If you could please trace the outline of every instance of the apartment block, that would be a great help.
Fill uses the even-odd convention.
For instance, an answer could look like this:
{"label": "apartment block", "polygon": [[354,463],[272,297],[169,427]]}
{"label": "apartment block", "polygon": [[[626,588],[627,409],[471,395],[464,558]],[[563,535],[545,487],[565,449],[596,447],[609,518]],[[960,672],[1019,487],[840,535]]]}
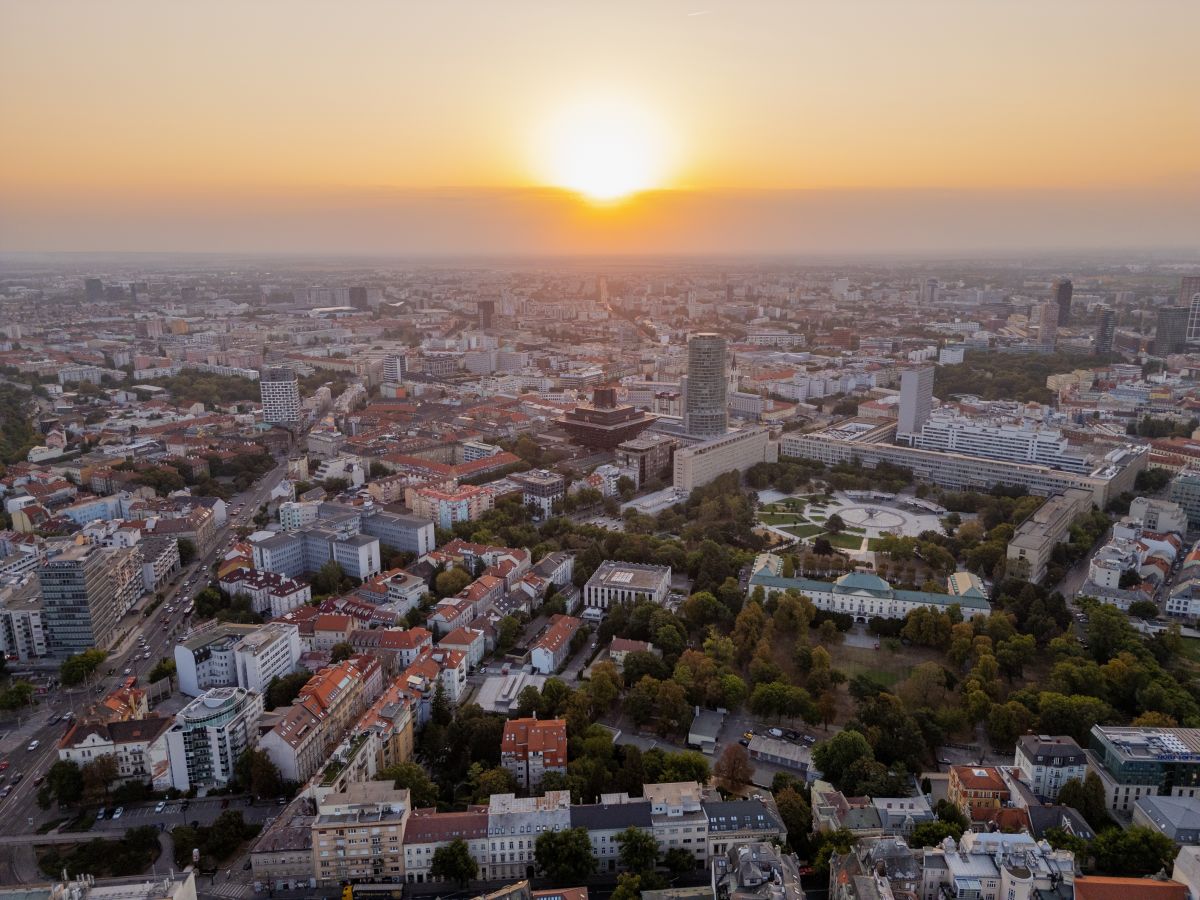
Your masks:
{"label": "apartment block", "polygon": [[1038,797],[1050,802],[1055,801],[1062,786],[1069,779],[1083,780],[1087,770],[1087,757],[1082,749],[1071,737],[1027,734],[1018,739],[1015,753],[1014,766],[1020,773],[1022,779]]}
{"label": "apartment block", "polygon": [[312,824],[312,870],[319,883],[328,887],[346,883],[402,883],[404,875],[404,855],[403,846],[405,827],[411,813],[410,794],[407,789],[395,789],[388,782],[369,781],[349,784],[344,792],[330,793],[318,802],[316,817]]}
{"label": "apartment block", "polygon": [[605,560],[595,571],[584,586],[583,594],[585,614],[590,611],[605,612],[610,606],[621,603],[633,604],[642,600],[648,600],[660,605],[665,603],[669,593],[672,571],[669,566],[662,566],[611,561]]}
{"label": "apartment block", "polygon": [[1028,518],[1018,526],[1007,548],[1007,575],[1036,583],[1044,578],[1055,546],[1068,538],[1072,522],[1091,508],[1094,498],[1087,490],[1071,488],[1056,496],[1051,497]]}
{"label": "apartment block", "polygon": [[167,733],[171,786],[185,792],[193,788],[225,787],[232,778],[237,760],[246,749],[253,746],[263,708],[262,695],[240,688],[218,686],[197,697],[176,714],[174,723]]}
{"label": "apartment block", "polygon": [[505,721],[501,744],[500,765],[513,774],[522,789],[537,789],[547,772],[566,773],[568,759],[567,746],[566,723],[563,719],[541,720],[532,717]]}

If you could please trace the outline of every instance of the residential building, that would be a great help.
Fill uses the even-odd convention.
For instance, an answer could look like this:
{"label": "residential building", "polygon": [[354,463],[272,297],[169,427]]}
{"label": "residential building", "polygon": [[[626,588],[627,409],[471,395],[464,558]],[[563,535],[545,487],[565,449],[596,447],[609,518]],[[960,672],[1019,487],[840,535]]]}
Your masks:
{"label": "residential building", "polygon": [[997,767],[950,766],[947,799],[961,810],[969,820],[979,819],[988,810],[997,809],[1005,805],[1011,797],[1009,788]]}
{"label": "residential building", "polygon": [[750,842],[765,841],[782,841],[786,839],[786,831],[772,801],[756,796],[748,799],[721,800],[717,799],[705,800],[702,805],[707,821],[707,839],[706,856],[697,856],[703,859],[711,859],[724,855],[736,846]]}
{"label": "residential building", "polygon": [[1115,310],[1108,306],[1100,306],[1097,310],[1098,319],[1094,342],[1094,353],[1099,354],[1112,353],[1114,343],[1116,315]]}
{"label": "residential building", "polygon": [[256,613],[274,618],[281,616],[311,601],[311,585],[276,572],[253,569],[240,569],[222,576],[218,582],[221,589],[234,598],[245,597],[250,603],[251,609]]}
{"label": "residential building", "polygon": [[190,635],[174,647],[174,654],[179,690],[189,696],[199,696],[211,688],[237,685],[237,668],[234,656],[234,647],[243,638],[253,633],[258,626],[213,621]]}
{"label": "residential building", "polygon": [[495,495],[490,489],[471,485],[462,485],[453,487],[428,487],[410,488],[406,490],[406,503],[416,517],[431,521],[441,528],[450,530],[456,522],[473,521],[493,508]]}
{"label": "residential building", "polygon": [[759,462],[776,462],[778,445],[770,439],[769,429],[755,426],[713,438],[675,450],[673,458],[673,486],[676,491],[689,493],[694,489],[710,482],[725,473],[733,471],[743,472]]}
{"label": "residential building", "polygon": [[154,790],[163,790],[171,787],[170,762],[166,735],[174,722],[170,717],[154,717],[106,722],[86,721],[73,723],[58,744],[58,759],[74,762],[82,768],[102,756],[113,756],[117,764],[117,780],[120,784],[135,782],[144,783]]}
{"label": "residential building", "polygon": [[262,696],[257,693],[234,687],[220,687],[211,689],[194,699],[176,714],[174,723],[167,733],[171,786],[185,792],[193,788],[223,787],[233,778],[236,762],[243,752],[253,745],[258,723],[263,711]]}
{"label": "residential building", "polygon": [[300,400],[298,380],[294,370],[282,367],[263,369],[259,379],[264,421],[271,424],[294,425],[300,422]]}
{"label": "residential building", "polygon": [[704,807],[704,790],[698,782],[651,783],[644,786],[643,795],[650,804],[652,830],[662,852],[677,848],[692,852],[700,862],[708,862],[708,837],[709,819]]}
{"label": "residential building", "polygon": [[1053,801],[1057,799],[1059,791],[1066,781],[1073,778],[1082,781],[1086,775],[1087,761],[1083,750],[1070,736],[1058,736],[1026,734],[1018,739],[1015,754],[1014,765],[1023,780],[1042,801]]}
{"label": "residential building", "polygon": [[1128,518],[1141,523],[1143,528],[1152,532],[1185,534],[1188,529],[1187,514],[1177,503],[1165,500],[1137,496],[1130,504]]}
{"label": "residential building", "polygon": [[99,546],[70,544],[53,550],[37,570],[42,593],[42,622],[46,631],[46,645],[48,653],[58,656],[66,656],[97,648],[107,649],[115,642],[118,622],[123,611],[118,608],[118,588],[108,553]]}
{"label": "residential building", "polygon": [[1180,845],[1200,845],[1200,799],[1189,797],[1142,796],[1135,804],[1132,817],[1132,824],[1149,828],[1169,838]]}
{"label": "residential building", "polygon": [[724,337],[713,333],[696,333],[689,338],[687,377],[683,384],[684,394],[684,430],[688,435],[704,438],[712,438],[724,435],[728,427],[727,394],[727,347]]}
{"label": "residential building", "polygon": [[1008,575],[1035,583],[1043,580],[1055,546],[1069,538],[1070,528],[1076,518],[1088,511],[1094,502],[1094,496],[1084,489],[1071,488],[1048,500],[1023,522],[1019,524],[1006,550]]}
{"label": "residential building", "polygon": [[284,532],[268,536],[254,535],[250,537],[255,569],[278,573],[292,579],[317,572],[328,562],[337,562],[346,574],[354,578],[365,579],[380,572],[380,552],[378,539],[357,533],[348,528],[331,529],[317,526],[306,528],[296,532]]}
{"label": "residential building", "polygon": [[669,593],[672,571],[669,566],[629,563],[605,560],[595,571],[584,586],[584,605],[586,610],[594,610],[603,613],[615,604],[624,603],[632,604],[642,600],[648,600],[659,605],[665,604]]}
{"label": "residential building", "polygon": [[[982,832],[967,831],[958,842],[948,837],[940,846],[922,850],[922,881],[920,889],[921,900],[1042,900],[1046,897],[1071,897],[1076,863],[1073,854],[1067,850],[1055,850],[1024,833]],[[1057,892],[1061,885],[1066,893]]]}
{"label": "residential building", "polygon": [[501,745],[500,765],[513,774],[521,788],[527,790],[536,789],[541,783],[546,772],[565,774],[568,760],[566,723],[563,719],[541,720],[534,718],[519,718],[505,722]]}
{"label": "residential building", "polygon": [[390,682],[365,712],[353,728],[353,734],[371,733],[376,756],[375,767],[377,771],[411,760],[413,755],[415,718],[414,699],[407,689],[404,678],[397,677]]}
{"label": "residential building", "polygon": [[625,441],[618,445],[615,452],[617,465],[622,469],[636,472],[636,481],[638,488],[652,481],[666,481],[672,478],[674,452],[679,443],[677,439],[669,435],[644,432],[638,436]]}
{"label": "residential building", "polygon": [[552,515],[556,505],[562,501],[565,495],[566,481],[562,475],[545,470],[531,470],[526,472],[516,473],[508,476],[508,480],[519,486],[522,491],[522,500],[525,505],[535,510],[535,519],[545,519]]}
{"label": "residential building", "polygon": [[845,574],[832,583],[803,578],[786,578],[770,574],[768,569],[761,569],[753,573],[749,583],[751,588],[761,585],[768,594],[796,590],[809,597],[818,609],[852,615],[856,621],[865,622],[874,617],[900,619],[916,608],[922,607],[943,611],[953,604],[959,606],[965,615],[988,614],[992,604],[985,598],[969,593],[961,595],[896,589],[883,579],[869,572],[856,571]]}
{"label": "residential building", "polygon": [[652,834],[651,804],[642,798],[630,798],[626,793],[602,795],[599,804],[576,804],[571,807],[570,824],[572,828],[584,828],[588,831],[593,853],[598,861],[598,873],[612,873],[622,868],[619,856],[621,850],[616,836],[629,827],[635,827]]}
{"label": "residential building", "polygon": [[344,792],[329,793],[317,802],[317,816],[312,824],[312,871],[319,884],[327,886],[349,883],[402,883],[404,879],[404,853],[403,846],[405,827],[411,813],[410,792],[406,789],[396,789],[384,780],[350,783]]}
{"label": "residential building", "polygon": [[1200,472],[1188,471],[1181,471],[1172,481],[1169,490],[1169,500],[1184,509],[1190,530],[1200,529]]}
{"label": "residential building", "polygon": [[1047,352],[1053,352],[1057,343],[1058,322],[1060,310],[1058,304],[1052,300],[1040,304],[1037,308],[1036,322],[1037,326],[1037,341],[1040,348]]}
{"label": "residential building", "polygon": [[356,652],[369,654],[379,659],[387,673],[395,674],[408,668],[427,650],[433,647],[433,634],[422,626],[408,629],[394,628],[356,629],[350,633],[349,642]]}
{"label": "residential building", "polygon": [[141,539],[138,545],[141,552],[142,570],[142,590],[148,593],[154,592],[171,579],[182,568],[177,539],[151,536]]}
{"label": "residential building", "polygon": [[509,880],[525,878],[536,863],[534,852],[537,836],[548,831],[562,831],[571,827],[571,799],[569,790],[556,790],[537,797],[519,798],[512,794],[492,794],[488,806],[488,846],[487,869],[494,880]]}
{"label": "residential building", "polygon": [[717,900],[804,900],[805,893],[802,887],[799,860],[795,855],[786,853],[782,847],[766,841],[758,840],[733,844],[723,853],[712,860],[713,897]]}
{"label": "residential building", "polygon": [[582,625],[582,619],[555,613],[545,631],[530,649],[530,661],[535,671],[545,675],[555,674],[570,656],[572,640]]}
{"label": "residential building", "polygon": [[19,660],[23,662],[45,656],[48,651],[47,637],[43,619],[43,600],[38,579],[30,574],[0,581],[0,650],[6,658]]}
{"label": "residential building", "polygon": [[431,873],[432,859],[437,850],[457,840],[466,842],[471,856],[479,866],[478,879],[489,880],[489,829],[488,806],[471,806],[460,812],[438,812],[434,809],[418,809],[413,811],[407,822],[403,840],[405,881],[411,884],[421,884],[436,880]]}
{"label": "residential building", "polygon": [[241,638],[233,647],[233,657],[237,686],[260,693],[265,693],[273,679],[283,677],[296,671],[302,651],[298,628],[294,625],[276,622],[268,622]]}

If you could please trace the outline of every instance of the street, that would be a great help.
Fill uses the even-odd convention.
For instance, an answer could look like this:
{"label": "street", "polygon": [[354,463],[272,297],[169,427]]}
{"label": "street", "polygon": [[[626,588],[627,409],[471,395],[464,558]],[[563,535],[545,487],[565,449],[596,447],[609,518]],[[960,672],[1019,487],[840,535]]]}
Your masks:
{"label": "street", "polygon": [[[38,698],[38,705],[0,726],[0,758],[10,761],[4,774],[9,784],[19,771],[23,776],[6,798],[0,799],[0,834],[18,834],[31,831],[52,815],[37,807],[35,778],[45,772],[57,758],[57,744],[69,727],[60,717],[68,711],[80,719],[89,705],[124,682],[126,668],[141,681],[162,658],[172,658],[178,636],[184,633],[192,620],[184,613],[188,602],[211,582],[211,567],[238,525],[247,524],[287,471],[284,460],[245,493],[232,498],[228,505],[245,504],[240,516],[231,516],[217,532],[213,549],[181,569],[171,584],[160,591],[165,598],[148,618],[142,614],[147,604],[154,602],[154,595],[146,595],[126,616],[120,626],[124,636],[89,682],[73,689],[57,689]],[[13,666],[58,678],[57,662],[21,663]],[[138,635],[145,636],[148,646],[144,651],[138,643]],[[27,749],[35,739],[39,744],[33,752]],[[53,726],[48,723],[53,716],[59,719]]]}

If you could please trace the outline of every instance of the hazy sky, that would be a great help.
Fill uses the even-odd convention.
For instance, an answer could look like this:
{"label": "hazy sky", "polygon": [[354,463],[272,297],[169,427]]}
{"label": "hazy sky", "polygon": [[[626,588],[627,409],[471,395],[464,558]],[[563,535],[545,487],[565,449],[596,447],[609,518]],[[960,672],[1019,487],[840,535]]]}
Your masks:
{"label": "hazy sky", "polygon": [[[1193,0],[849,0],[770,2],[310,2],[38,2],[0,0],[0,249],[307,250],[408,252],[855,251],[1017,247],[1200,245],[1200,2]],[[606,208],[548,188],[570,187],[571,168],[617,165],[625,152],[652,193]]]}

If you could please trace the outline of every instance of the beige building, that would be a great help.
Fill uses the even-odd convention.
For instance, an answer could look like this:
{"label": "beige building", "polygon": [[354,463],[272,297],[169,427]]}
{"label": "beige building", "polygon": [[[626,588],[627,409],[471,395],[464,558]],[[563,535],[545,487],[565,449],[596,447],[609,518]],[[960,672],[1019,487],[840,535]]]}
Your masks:
{"label": "beige building", "polygon": [[1036,583],[1044,578],[1054,547],[1069,537],[1070,527],[1076,518],[1089,510],[1093,501],[1092,492],[1078,488],[1069,488],[1062,493],[1050,498],[1026,520],[1019,525],[1007,549],[1007,575]]}
{"label": "beige building", "polygon": [[777,461],[779,445],[769,440],[769,431],[765,428],[750,428],[745,430],[731,433],[676,450],[674,457],[674,486],[676,490],[688,492],[712,481],[728,471],[744,471],[757,463]]}
{"label": "beige building", "polygon": [[317,815],[312,825],[312,870],[320,885],[335,885],[344,881],[384,883],[402,883],[404,876],[403,845],[405,826],[411,811],[409,790],[392,788],[387,782],[368,781],[348,785],[345,792],[328,794],[318,804]]}

